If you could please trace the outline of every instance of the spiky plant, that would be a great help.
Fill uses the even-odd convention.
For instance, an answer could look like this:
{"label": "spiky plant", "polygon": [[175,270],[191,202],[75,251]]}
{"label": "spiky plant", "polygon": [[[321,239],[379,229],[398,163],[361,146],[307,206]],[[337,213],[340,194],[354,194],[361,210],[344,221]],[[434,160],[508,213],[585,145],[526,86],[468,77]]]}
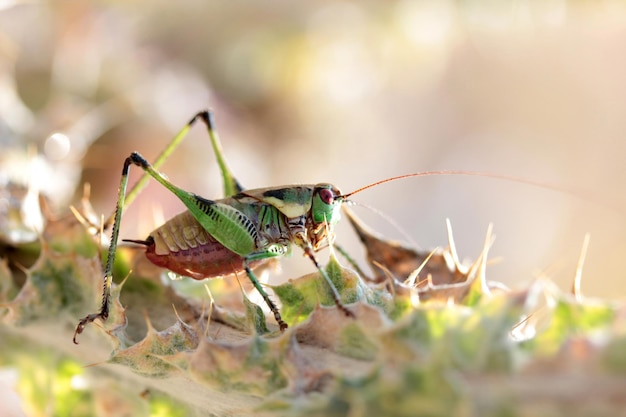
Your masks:
{"label": "spiky plant", "polygon": [[[7,186],[2,191],[17,203],[3,211],[3,245],[0,284],[3,354],[0,366],[24,366],[18,389],[35,413],[53,409],[56,415],[153,415],[158,412],[183,415],[388,416],[434,416],[475,415],[486,416],[619,415],[626,386],[626,341],[623,305],[597,301],[561,291],[548,281],[538,279],[524,291],[513,292],[486,278],[485,267],[492,236],[488,233],[483,252],[472,265],[463,265],[458,258],[450,230],[448,247],[426,253],[383,239],[365,227],[351,212],[347,213],[364,246],[375,274],[370,278],[348,261],[339,261],[332,250],[326,270],[346,305],[355,313],[355,320],[338,311],[317,274],[304,275],[272,288],[282,305],[282,315],[292,325],[284,334],[265,322],[264,312],[248,298],[249,290],[235,279],[213,280],[209,294],[204,283],[162,280],[163,271],[147,265],[139,251],[121,247],[115,272],[122,281],[115,286],[110,318],[82,334],[79,347],[71,343],[76,320],[98,303],[101,294],[102,252],[99,232],[68,211],[57,217],[46,215],[45,226],[37,239],[21,239],[23,209],[19,205],[24,190]],[[53,370],[44,382],[37,378],[41,367]],[[88,216],[89,205],[84,201],[82,212]]]}

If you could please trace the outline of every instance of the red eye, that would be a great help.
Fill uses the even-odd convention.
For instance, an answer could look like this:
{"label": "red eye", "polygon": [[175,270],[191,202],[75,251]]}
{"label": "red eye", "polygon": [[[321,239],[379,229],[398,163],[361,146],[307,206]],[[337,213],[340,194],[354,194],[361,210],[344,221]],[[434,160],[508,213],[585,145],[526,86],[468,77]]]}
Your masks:
{"label": "red eye", "polygon": [[319,195],[321,199],[324,203],[329,205],[333,203],[334,199],[333,193],[328,189],[321,189],[319,193]]}

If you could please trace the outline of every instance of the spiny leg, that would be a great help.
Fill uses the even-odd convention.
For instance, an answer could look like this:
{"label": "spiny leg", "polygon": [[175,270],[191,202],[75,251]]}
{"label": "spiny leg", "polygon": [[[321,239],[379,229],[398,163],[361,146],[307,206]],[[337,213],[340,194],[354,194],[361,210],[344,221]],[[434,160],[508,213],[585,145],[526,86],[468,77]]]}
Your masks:
{"label": "spiny leg", "polygon": [[[234,195],[240,192],[244,189],[234,176],[228,166],[224,157],[219,136],[215,127],[213,113],[205,110],[198,113],[176,134],[172,140],[155,160],[152,166],[155,170],[159,169],[181,143],[197,120],[201,120],[206,125],[213,149],[222,175],[223,181],[224,196],[227,197]],[[145,172],[125,196],[125,204],[122,211],[132,203],[146,185],[150,178],[150,174]],[[104,222],[104,229],[107,230],[114,221],[116,213],[114,213]]]}
{"label": "spiny leg", "polygon": [[78,334],[82,333],[86,325],[94,321],[99,318],[104,321],[108,318],[113,266],[118,239],[121,218],[123,210],[130,166],[132,162],[130,157],[125,160],[123,167],[121,179],[118,191],[118,197],[114,217],[114,221],[111,235],[111,239],[109,248],[103,283],[102,305],[98,313],[91,314],[81,319],[75,330],[73,341],[75,344],[79,344],[76,339]]}

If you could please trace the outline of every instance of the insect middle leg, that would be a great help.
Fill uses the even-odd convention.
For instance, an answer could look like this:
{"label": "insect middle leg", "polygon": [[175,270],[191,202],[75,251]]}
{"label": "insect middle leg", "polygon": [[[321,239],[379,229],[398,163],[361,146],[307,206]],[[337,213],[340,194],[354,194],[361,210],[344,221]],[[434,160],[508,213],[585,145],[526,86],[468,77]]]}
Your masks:
{"label": "insect middle leg", "polygon": [[244,268],[248,277],[256,289],[260,294],[272,312],[281,331],[283,331],[289,327],[282,319],[279,310],[261,285],[255,274],[249,266],[250,263],[256,260],[262,260],[284,255],[288,252],[288,245],[277,243],[275,244],[271,244],[267,247],[261,250],[255,252],[249,255],[244,258]]}

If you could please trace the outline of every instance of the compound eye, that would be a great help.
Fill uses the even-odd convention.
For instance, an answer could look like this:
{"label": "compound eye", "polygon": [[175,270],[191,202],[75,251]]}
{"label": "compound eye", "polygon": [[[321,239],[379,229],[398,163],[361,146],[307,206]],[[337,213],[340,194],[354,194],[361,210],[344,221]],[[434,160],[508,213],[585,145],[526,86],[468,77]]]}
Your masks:
{"label": "compound eye", "polygon": [[319,195],[321,199],[324,203],[328,205],[332,204],[334,200],[334,196],[331,190],[325,188],[320,190]]}

